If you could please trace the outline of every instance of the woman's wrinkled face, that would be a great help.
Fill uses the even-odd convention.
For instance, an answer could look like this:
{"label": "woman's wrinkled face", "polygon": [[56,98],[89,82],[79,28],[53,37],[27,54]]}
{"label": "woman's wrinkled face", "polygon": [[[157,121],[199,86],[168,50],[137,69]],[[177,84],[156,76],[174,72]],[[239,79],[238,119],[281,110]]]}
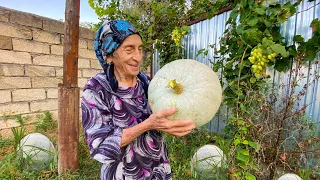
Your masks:
{"label": "woman's wrinkled face", "polygon": [[136,34],[135,34],[128,36],[117,49],[116,49],[111,58],[112,62],[113,62],[116,69],[122,76],[129,77],[137,76],[140,70],[140,66],[142,62],[142,41],[140,36]]}

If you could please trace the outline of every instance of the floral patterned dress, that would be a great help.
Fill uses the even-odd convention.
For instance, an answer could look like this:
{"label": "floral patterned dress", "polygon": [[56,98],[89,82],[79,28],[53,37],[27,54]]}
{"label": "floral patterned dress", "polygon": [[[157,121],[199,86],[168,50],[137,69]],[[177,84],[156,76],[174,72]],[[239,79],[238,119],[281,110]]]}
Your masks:
{"label": "floral patterned dress", "polygon": [[90,153],[93,158],[102,163],[100,179],[107,180],[166,180],[171,179],[171,170],[164,142],[160,132],[152,130],[145,132],[125,147],[120,148],[120,145],[123,129],[137,125],[149,117],[151,113],[145,91],[142,87],[142,82],[138,79],[137,84],[133,87],[123,87],[119,86],[115,92],[112,89],[105,73],[101,73],[90,79],[84,88],[81,104],[82,108],[82,123]]}

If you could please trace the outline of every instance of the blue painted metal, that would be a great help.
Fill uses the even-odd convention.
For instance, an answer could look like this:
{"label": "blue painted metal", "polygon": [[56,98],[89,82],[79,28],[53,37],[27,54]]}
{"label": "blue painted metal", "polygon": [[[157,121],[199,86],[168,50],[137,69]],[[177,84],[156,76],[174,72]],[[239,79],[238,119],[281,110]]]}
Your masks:
{"label": "blue painted metal", "polygon": [[[211,62],[215,62],[213,49],[210,49],[207,56],[199,55],[201,56],[196,57],[197,52],[203,48],[207,49],[209,45],[214,44],[219,50],[219,39],[223,34],[226,27],[226,22],[231,12],[229,11],[216,16],[209,20],[202,21],[196,24],[190,26],[192,31],[186,36],[184,38],[182,43],[185,47],[184,56],[187,58],[194,59],[207,65],[212,67]],[[281,32],[285,38],[285,40],[290,46],[293,42],[293,36],[299,34],[303,36],[306,40],[312,36],[312,29],[310,28],[310,24],[313,19],[320,18],[320,9],[319,0],[312,2],[308,2],[305,0],[299,6],[297,10],[298,13],[287,20],[281,27]],[[300,106],[308,104],[306,114],[313,122],[318,123],[318,132],[320,132],[320,83],[318,82],[317,75],[319,78],[320,65],[317,63],[320,59],[320,54],[318,54],[315,61],[302,69],[301,73],[307,76],[307,77],[298,83],[302,85],[295,88],[295,93],[299,92],[307,82],[312,82],[308,87],[306,93],[305,98],[300,101]],[[208,125],[209,130],[217,132],[221,132],[225,125],[224,121],[227,119],[227,109],[223,105],[219,112]],[[290,78],[289,73],[282,73],[276,72],[272,69],[267,69],[267,73],[271,74],[271,80],[276,87],[282,84],[286,84],[290,83],[292,79]],[[159,70],[160,66],[158,62],[158,54],[155,53],[152,65],[153,69],[153,75]],[[280,96],[288,93],[288,89],[284,88],[276,88]],[[297,66],[294,64],[292,70]]]}

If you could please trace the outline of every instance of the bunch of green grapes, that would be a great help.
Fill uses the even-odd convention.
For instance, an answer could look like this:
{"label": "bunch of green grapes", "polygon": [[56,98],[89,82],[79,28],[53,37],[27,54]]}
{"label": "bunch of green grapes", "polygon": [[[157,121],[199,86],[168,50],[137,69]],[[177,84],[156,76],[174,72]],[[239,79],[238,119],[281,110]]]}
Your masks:
{"label": "bunch of green grapes", "polygon": [[269,62],[274,60],[274,59],[277,55],[277,53],[273,52],[272,54],[266,55],[263,53],[262,49],[258,47],[259,48],[255,48],[251,53],[250,57],[248,58],[251,63],[253,64],[252,66],[252,70],[254,74],[257,78],[260,78],[265,70]]}
{"label": "bunch of green grapes", "polygon": [[172,32],[172,38],[177,46],[179,46],[181,42],[182,38],[187,32],[188,31],[179,31],[179,29],[174,29]]}

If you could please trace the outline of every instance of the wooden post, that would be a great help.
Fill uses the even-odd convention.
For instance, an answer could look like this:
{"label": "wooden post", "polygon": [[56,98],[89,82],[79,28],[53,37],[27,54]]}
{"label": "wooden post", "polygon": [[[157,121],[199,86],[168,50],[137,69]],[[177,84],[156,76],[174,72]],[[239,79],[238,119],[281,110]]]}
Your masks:
{"label": "wooden post", "polygon": [[78,86],[78,55],[79,33],[79,22],[80,0],[66,0],[65,19],[65,25],[63,59],[63,84],[59,84],[58,91],[58,103],[59,109],[58,114],[59,118],[58,123],[58,173],[60,174],[65,172],[68,170],[73,171],[78,169],[79,161],[78,163],[79,128],[79,94],[80,92]]}

